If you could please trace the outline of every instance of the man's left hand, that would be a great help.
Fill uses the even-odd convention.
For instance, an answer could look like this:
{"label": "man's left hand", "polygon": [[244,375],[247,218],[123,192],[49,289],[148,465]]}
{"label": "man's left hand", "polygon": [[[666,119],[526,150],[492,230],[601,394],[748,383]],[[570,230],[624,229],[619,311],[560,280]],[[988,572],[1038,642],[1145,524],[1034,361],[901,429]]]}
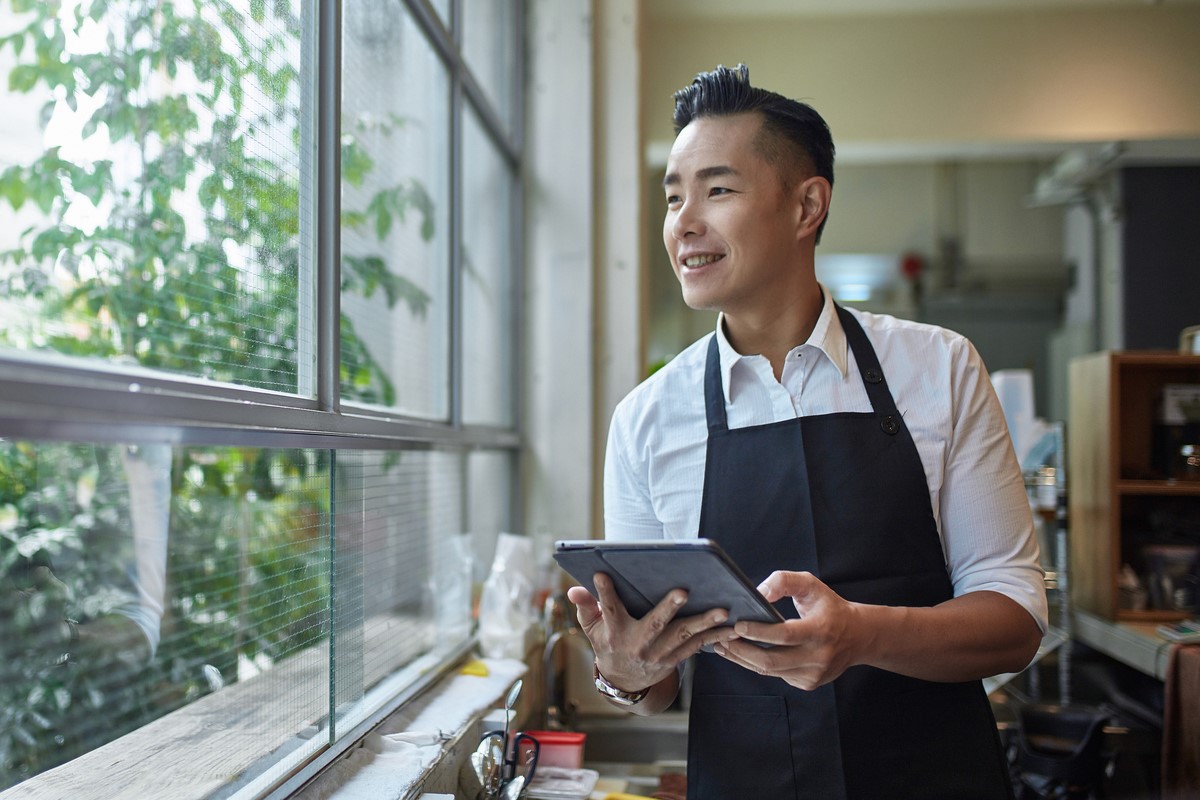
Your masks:
{"label": "man's left hand", "polygon": [[[863,633],[856,605],[842,598],[809,572],[775,571],[757,589],[772,603],[789,596],[801,617],[780,623],[737,622],[735,629],[740,639],[716,645],[716,652],[731,661],[760,674],[775,676],[800,689],[811,690],[834,680],[857,661]],[[770,648],[761,648],[744,639],[775,645]]]}

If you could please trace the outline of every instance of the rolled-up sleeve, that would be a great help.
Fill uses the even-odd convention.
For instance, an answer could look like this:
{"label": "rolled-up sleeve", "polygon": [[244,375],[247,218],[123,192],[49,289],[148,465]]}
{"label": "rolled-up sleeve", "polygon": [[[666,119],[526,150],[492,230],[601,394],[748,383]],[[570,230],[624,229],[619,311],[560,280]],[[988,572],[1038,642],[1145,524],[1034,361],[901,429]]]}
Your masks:
{"label": "rolled-up sleeve", "polygon": [[634,458],[631,451],[632,427],[629,420],[630,404],[626,402],[618,406],[611,421],[604,466],[604,496],[605,538],[624,540],[663,538],[663,528],[655,513],[648,486],[647,466]]}
{"label": "rolled-up sleeve", "polygon": [[940,500],[939,514],[948,567],[956,596],[977,591],[993,591],[1011,598],[1031,614],[1043,632],[1047,629],[1048,617],[1044,578],[1032,514],[1003,413],[982,360],[969,341],[961,338],[952,352],[951,385],[953,412]]}

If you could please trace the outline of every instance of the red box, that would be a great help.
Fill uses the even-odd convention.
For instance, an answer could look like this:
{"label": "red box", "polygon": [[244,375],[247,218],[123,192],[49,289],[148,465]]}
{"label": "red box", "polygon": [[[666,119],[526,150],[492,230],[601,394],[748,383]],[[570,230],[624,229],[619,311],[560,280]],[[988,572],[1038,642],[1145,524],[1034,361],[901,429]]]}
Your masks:
{"label": "red box", "polygon": [[580,769],[583,762],[583,753],[586,734],[566,731],[524,731],[524,733],[538,741],[540,749],[539,753],[538,766],[551,766],[569,769]]}

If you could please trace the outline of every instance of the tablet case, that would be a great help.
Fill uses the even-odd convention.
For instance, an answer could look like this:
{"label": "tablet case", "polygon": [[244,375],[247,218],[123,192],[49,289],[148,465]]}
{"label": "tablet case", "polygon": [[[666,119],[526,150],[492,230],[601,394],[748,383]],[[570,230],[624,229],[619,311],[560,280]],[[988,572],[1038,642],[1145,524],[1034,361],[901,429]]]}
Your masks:
{"label": "tablet case", "polygon": [[555,560],[596,597],[593,575],[600,571],[610,576],[620,598],[631,616],[640,618],[650,611],[671,589],[682,588],[688,591],[688,600],[678,613],[678,617],[692,616],[716,608],[728,609],[730,615],[726,626],[741,620],[773,623],[782,622],[784,618],[762,596],[725,552],[712,539],[636,541],[564,540],[556,543]]}

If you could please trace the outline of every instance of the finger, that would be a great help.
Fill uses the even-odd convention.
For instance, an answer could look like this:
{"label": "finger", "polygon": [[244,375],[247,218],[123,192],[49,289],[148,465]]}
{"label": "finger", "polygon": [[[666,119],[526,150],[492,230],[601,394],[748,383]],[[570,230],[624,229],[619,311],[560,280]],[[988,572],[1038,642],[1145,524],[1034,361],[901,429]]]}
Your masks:
{"label": "finger", "polygon": [[[674,589],[661,599],[656,606],[641,619],[639,623],[651,631],[653,639],[658,639],[668,632],[668,627],[687,600],[687,591],[680,589]],[[695,622],[696,617],[691,620],[682,620],[683,625],[671,631],[676,637],[681,636],[686,637],[690,635],[687,626],[688,621]],[[702,629],[712,626],[699,623]],[[703,614],[697,619],[704,619]]]}
{"label": "finger", "polygon": [[714,648],[716,653],[731,662],[751,671],[761,674],[769,674],[769,663],[765,659],[767,652],[762,648],[737,640],[717,643]]}
{"label": "finger", "polygon": [[809,572],[775,571],[756,588],[769,602],[773,603],[784,597],[791,597],[794,601],[805,598],[815,585],[821,583]]}
{"label": "finger", "polygon": [[589,627],[602,616],[597,600],[584,586],[573,586],[568,589],[567,594],[568,600],[576,606],[577,619],[585,629]]}
{"label": "finger", "polygon": [[767,652],[753,645],[740,644],[735,642],[728,646],[717,644],[716,649],[717,653],[732,663],[756,674],[778,678],[802,690],[809,691],[829,681],[821,679],[819,672],[815,672],[803,664],[785,664],[778,661],[762,661],[761,654]]}
{"label": "finger", "polygon": [[623,619],[627,620],[631,619],[624,605],[617,594],[613,582],[606,573],[596,573],[593,577],[593,583],[596,591],[599,607],[603,615],[613,620]]}
{"label": "finger", "polygon": [[739,637],[759,642],[776,645],[793,645],[800,644],[806,637],[806,625],[803,620],[789,620],[782,623],[766,623],[746,621],[740,621],[734,626]]}
{"label": "finger", "polygon": [[671,648],[662,659],[676,663],[696,653],[705,645],[735,639],[737,635],[732,626],[726,625],[728,614],[724,609],[714,609],[704,614],[677,620],[670,627],[661,639]]}
{"label": "finger", "polygon": [[732,626],[724,626],[709,630],[693,638],[690,642],[686,653],[681,655],[680,661],[695,654],[705,647],[710,645],[717,647],[737,641],[738,637]]}

